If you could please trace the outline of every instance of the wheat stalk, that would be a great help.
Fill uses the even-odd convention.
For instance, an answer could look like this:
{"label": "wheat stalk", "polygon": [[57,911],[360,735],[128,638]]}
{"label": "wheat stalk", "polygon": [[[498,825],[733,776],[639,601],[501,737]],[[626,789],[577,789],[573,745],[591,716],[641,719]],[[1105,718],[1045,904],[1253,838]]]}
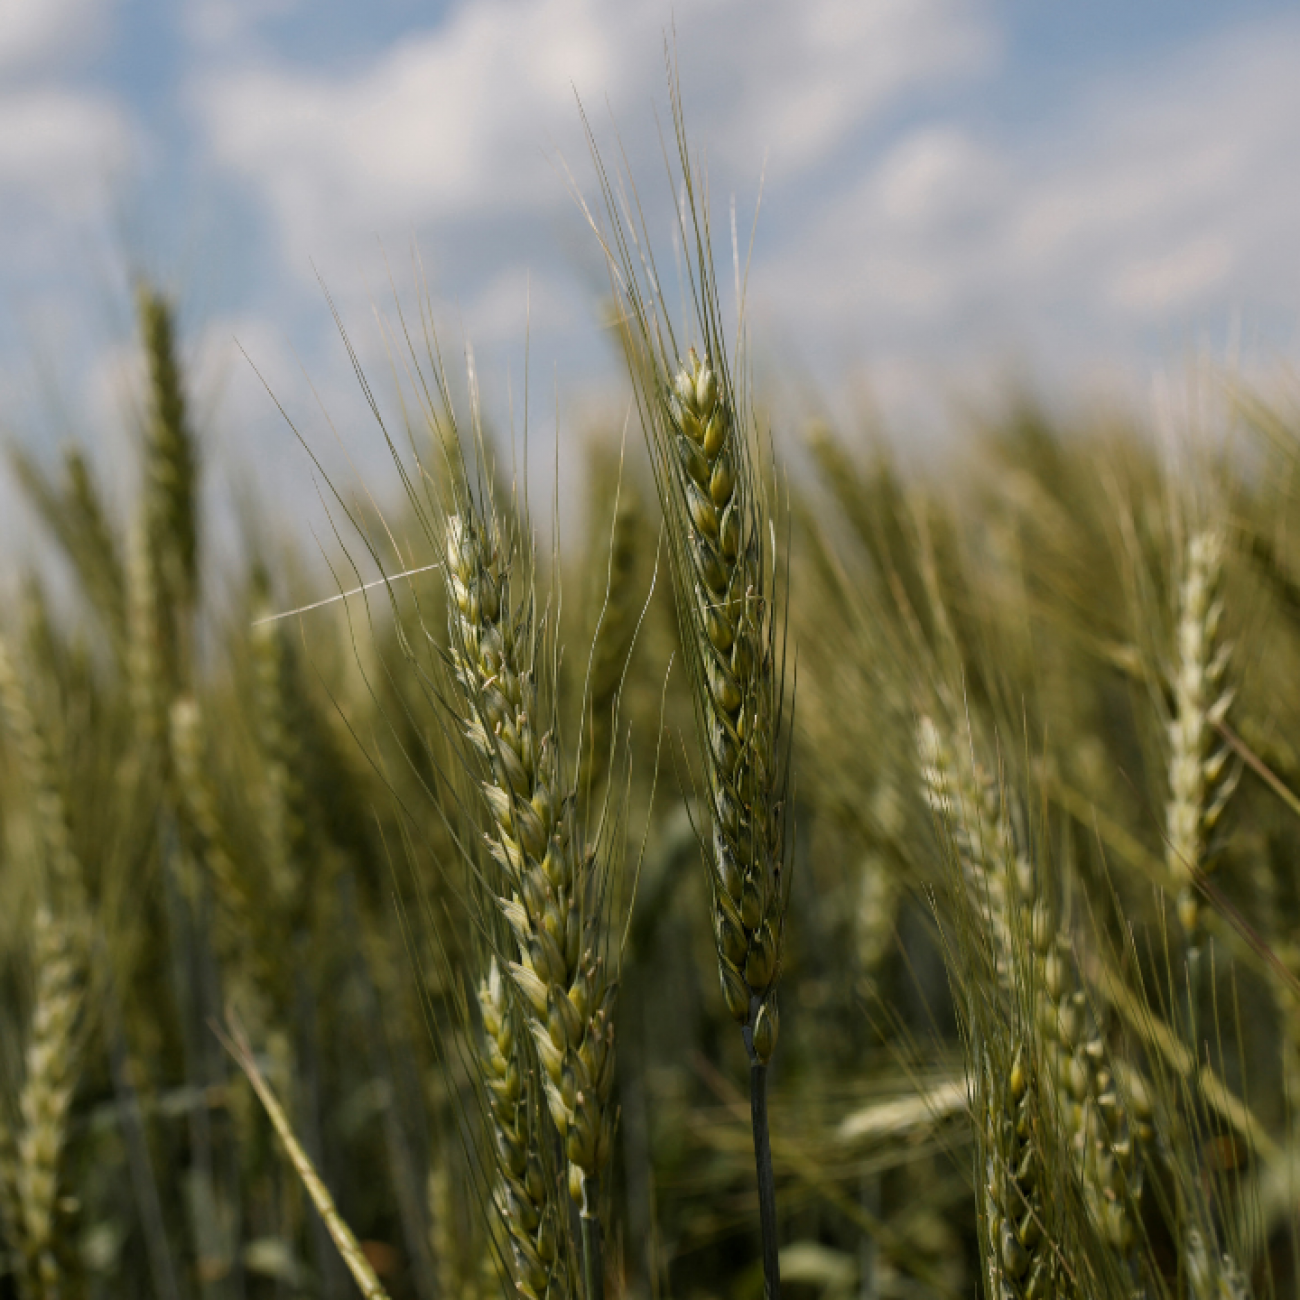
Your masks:
{"label": "wheat stalk", "polygon": [[[691,310],[699,348],[680,346],[674,332],[644,228],[628,217],[592,142],[609,230],[587,214],[606,254],[617,304],[623,348],[633,379],[665,520],[678,618],[708,786],[713,842],[707,846],[716,952],[725,1005],[739,1025],[750,1061],[751,1101],[766,1295],[775,1300],[781,1290],[767,1112],[767,1071],[778,1037],[777,989],[788,891],[786,813],[788,771],[783,662],[777,643],[774,528],[755,470],[756,433],[746,387],[736,384],[724,343],[708,207],[689,153],[679,84],[670,65],[669,75],[682,193],[678,217]],[[773,563],[764,563],[770,536]]]}
{"label": "wheat stalk", "polygon": [[272,1124],[292,1164],[345,1264],[366,1300],[388,1300],[388,1295],[351,1229],[338,1210],[333,1197],[295,1135],[283,1108],[257,1063],[242,1027],[232,1014],[227,1016],[226,1032],[220,1034],[222,1041],[248,1079]]}

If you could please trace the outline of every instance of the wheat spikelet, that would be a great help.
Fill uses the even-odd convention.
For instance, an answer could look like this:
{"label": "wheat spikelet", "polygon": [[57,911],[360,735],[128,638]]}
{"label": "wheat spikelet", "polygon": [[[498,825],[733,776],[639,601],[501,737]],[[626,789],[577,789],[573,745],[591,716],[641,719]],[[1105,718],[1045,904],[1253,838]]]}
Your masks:
{"label": "wheat spikelet", "polygon": [[489,843],[511,893],[498,901],[517,942],[520,960],[511,966],[545,1073],[548,1107],[571,1165],[571,1190],[593,1216],[595,1183],[609,1155],[612,1127],[609,1100],[613,1079],[613,1005],[616,988],[606,977],[596,909],[594,861],[580,854],[574,831],[574,800],[562,790],[561,761],[554,732],[541,730],[547,715],[539,710],[538,689],[529,656],[534,632],[530,605],[512,607],[508,560],[494,524],[490,531],[470,514],[450,516],[446,532],[447,573],[453,599],[449,616],[452,653],[469,720],[466,733],[491,773],[480,785],[495,824]]}
{"label": "wheat spikelet", "polygon": [[1225,1252],[1215,1254],[1199,1230],[1193,1229],[1187,1235],[1185,1255],[1189,1300],[1251,1300],[1252,1292],[1248,1279],[1230,1255]]}
{"label": "wheat spikelet", "polygon": [[1173,687],[1173,706],[1168,725],[1169,797],[1166,808],[1167,860],[1174,878],[1186,881],[1178,897],[1178,917],[1190,944],[1198,946],[1201,932],[1196,876],[1213,870],[1216,858],[1210,838],[1236,785],[1240,769],[1228,767],[1229,749],[1218,738],[1216,726],[1225,719],[1235,691],[1224,683],[1231,647],[1218,637],[1224,607],[1220,596],[1224,546],[1221,533],[1204,529],[1192,535],[1187,548],[1184,574],[1180,585]]}
{"label": "wheat spikelet", "polygon": [[559,1256],[559,1235],[564,1229],[562,1213],[538,1150],[544,1139],[520,1063],[515,1040],[517,1013],[502,979],[499,963],[494,958],[477,994],[485,1034],[481,1055],[496,1148],[498,1179],[494,1194],[509,1238],[516,1285],[520,1293],[532,1300],[561,1300],[569,1294],[567,1275]]}

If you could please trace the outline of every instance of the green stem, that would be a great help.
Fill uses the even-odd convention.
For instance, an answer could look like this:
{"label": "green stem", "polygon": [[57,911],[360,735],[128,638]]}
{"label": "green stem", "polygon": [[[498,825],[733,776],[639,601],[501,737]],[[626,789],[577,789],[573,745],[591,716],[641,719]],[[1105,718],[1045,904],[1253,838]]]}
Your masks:
{"label": "green stem", "polygon": [[777,1234],[774,1179],[767,1113],[767,1067],[759,1061],[752,1044],[752,1029],[747,1025],[743,1031],[745,1046],[750,1060],[751,1112],[759,1201],[762,1254],[764,1278],[764,1300],[780,1300],[780,1276]]}
{"label": "green stem", "polygon": [[604,1300],[604,1277],[602,1231],[598,1208],[599,1192],[599,1177],[595,1175],[584,1175],[582,1181],[583,1200],[580,1214],[583,1257],[584,1289],[586,1300]]}
{"label": "green stem", "polygon": [[1201,935],[1196,935],[1192,940],[1187,950],[1186,962],[1187,982],[1187,1021],[1188,1047],[1195,1062],[1199,1063],[1201,1059],[1199,1039],[1199,1015],[1203,983],[1205,979]]}

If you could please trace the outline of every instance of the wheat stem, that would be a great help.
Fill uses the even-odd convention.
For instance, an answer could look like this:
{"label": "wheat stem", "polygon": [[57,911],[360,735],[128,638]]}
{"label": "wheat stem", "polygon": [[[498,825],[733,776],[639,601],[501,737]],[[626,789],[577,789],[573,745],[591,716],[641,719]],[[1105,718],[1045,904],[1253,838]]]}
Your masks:
{"label": "wheat stem", "polygon": [[388,1300],[387,1293],[348,1225],[338,1211],[332,1196],[297,1139],[281,1105],[258,1065],[241,1026],[231,1015],[227,1016],[227,1033],[221,1034],[222,1041],[245,1074],[268,1115],[294,1168],[326,1227],[340,1255],[366,1300]]}
{"label": "wheat stem", "polygon": [[747,1027],[744,1033],[745,1045],[750,1061],[751,1119],[758,1191],[765,1300],[779,1300],[781,1285],[777,1229],[774,1174],[768,1118],[768,1067],[759,1058],[752,1044],[752,1031]]}
{"label": "wheat stem", "polygon": [[582,1201],[580,1209],[580,1220],[583,1256],[584,1291],[587,1300],[605,1300],[602,1228],[599,1212],[599,1176],[584,1176],[582,1180]]}

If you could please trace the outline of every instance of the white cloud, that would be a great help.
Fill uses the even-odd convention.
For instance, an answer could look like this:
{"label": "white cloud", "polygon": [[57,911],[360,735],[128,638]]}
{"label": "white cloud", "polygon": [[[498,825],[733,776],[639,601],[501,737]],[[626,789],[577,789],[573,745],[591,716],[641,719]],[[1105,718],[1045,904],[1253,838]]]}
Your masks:
{"label": "white cloud", "polygon": [[1234,268],[1235,255],[1231,240],[1225,235],[1205,234],[1154,258],[1126,264],[1114,275],[1107,286],[1107,297],[1123,314],[1165,319],[1185,304],[1194,303],[1226,285]]}
{"label": "white cloud", "polygon": [[181,10],[184,29],[189,39],[200,48],[215,49],[249,41],[266,22],[286,17],[302,7],[302,0],[183,0]]}
{"label": "white cloud", "polygon": [[29,71],[35,66],[66,59],[95,39],[103,29],[109,5],[107,0],[5,0],[0,6],[0,72],[10,74]]}
{"label": "white cloud", "polygon": [[[768,152],[768,193],[751,280],[757,327],[838,369],[877,358],[891,404],[908,392],[927,396],[1015,359],[1058,376],[1139,371],[1153,360],[1151,338],[1226,319],[1234,308],[1277,315],[1297,316],[1300,264],[1292,252],[1300,215],[1300,80],[1294,73],[1300,23],[1290,17],[1218,32],[1203,43],[1037,100],[1038,120],[978,117],[987,98],[972,82],[995,67],[1013,79],[1024,70],[1000,64],[995,10],[975,0],[697,0],[633,5],[607,0],[465,0],[434,30],[409,35],[358,72],[327,74],[271,60],[248,62],[249,41],[207,52],[192,104],[211,160],[242,179],[266,213],[289,267],[305,278],[314,255],[351,320],[375,288],[353,270],[370,258],[375,233],[399,248],[414,231],[436,266],[435,291],[456,297],[449,318],[476,340],[522,337],[526,278],[533,277],[533,325],[573,332],[577,309],[556,250],[555,224],[577,222],[550,156],[558,145],[583,177],[587,165],[572,94],[578,88],[601,132],[608,100],[645,193],[659,198],[661,165],[649,107],[664,100],[660,41],[675,28],[692,141],[708,147],[717,208],[737,177],[753,179]],[[249,0],[195,0],[212,22],[247,36]]]}
{"label": "white cloud", "polygon": [[[754,177],[768,148],[777,183],[826,158],[905,91],[982,67],[994,44],[973,0],[807,0],[797,7],[782,0],[690,0],[679,4],[630,5],[618,0],[477,0],[462,4],[437,30],[407,37],[361,74],[334,78],[284,66],[234,67],[209,73],[196,94],[199,114],[216,161],[244,176],[269,205],[295,265],[306,265],[302,251],[355,250],[359,237],[377,230],[406,230],[424,223],[532,218],[566,204],[565,183],[546,156],[559,141],[570,156],[584,154],[574,99],[576,87],[601,117],[606,98],[620,118],[647,119],[651,101],[662,98],[663,70],[658,53],[665,30],[675,24],[694,133]],[[650,165],[658,166],[657,142],[644,132]]]}
{"label": "white cloud", "polygon": [[[776,0],[758,4],[741,2],[700,6],[708,16],[698,49],[710,52],[689,68],[688,92],[698,83],[719,119],[722,146],[748,155],[748,167],[767,148],[780,172],[791,174],[819,163],[849,135],[916,87],[969,75],[990,66],[997,44],[995,31],[980,7],[951,0],[825,0],[795,5]],[[713,135],[713,124],[704,122],[704,134]]]}
{"label": "white cloud", "polygon": [[104,193],[105,183],[129,158],[131,132],[127,120],[113,99],[51,87],[0,93],[0,190],[10,206],[14,204],[64,218],[85,213]]}
{"label": "white cloud", "polygon": [[845,355],[881,358],[881,386],[896,400],[908,386],[921,402],[981,367],[1005,366],[1011,356],[1059,376],[1116,371],[1116,361],[1136,377],[1150,363],[1153,327],[1166,339],[1190,327],[1226,329],[1235,309],[1251,319],[1284,313],[1293,321],[1300,315],[1300,261],[1293,252],[1300,213],[1300,79],[1294,74],[1300,23],[1289,17],[1227,34],[1072,98],[1042,105],[1042,121],[1010,130],[979,129],[950,117],[912,127],[824,201],[823,211],[755,272],[763,319],[800,338],[838,338]]}

